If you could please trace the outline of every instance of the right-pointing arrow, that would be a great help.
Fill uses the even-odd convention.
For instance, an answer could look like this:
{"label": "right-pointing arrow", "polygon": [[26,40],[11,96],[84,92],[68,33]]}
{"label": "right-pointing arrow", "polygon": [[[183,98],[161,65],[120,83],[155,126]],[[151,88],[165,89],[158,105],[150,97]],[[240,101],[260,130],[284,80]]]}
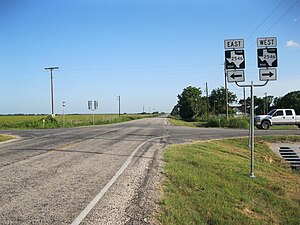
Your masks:
{"label": "right-pointing arrow", "polygon": [[274,73],[273,74],[270,70],[268,73],[262,73],[262,76],[267,76],[271,77],[275,74]]}

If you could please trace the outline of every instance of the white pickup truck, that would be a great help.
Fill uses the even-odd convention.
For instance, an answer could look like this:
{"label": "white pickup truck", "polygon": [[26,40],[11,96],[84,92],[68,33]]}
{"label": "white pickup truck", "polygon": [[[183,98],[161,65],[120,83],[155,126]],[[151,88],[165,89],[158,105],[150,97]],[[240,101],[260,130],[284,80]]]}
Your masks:
{"label": "white pickup truck", "polygon": [[300,129],[300,116],[296,115],[295,110],[293,109],[273,109],[266,115],[258,115],[254,117],[255,126],[259,129],[264,129],[266,130],[270,128],[270,126],[275,125],[297,125]]}

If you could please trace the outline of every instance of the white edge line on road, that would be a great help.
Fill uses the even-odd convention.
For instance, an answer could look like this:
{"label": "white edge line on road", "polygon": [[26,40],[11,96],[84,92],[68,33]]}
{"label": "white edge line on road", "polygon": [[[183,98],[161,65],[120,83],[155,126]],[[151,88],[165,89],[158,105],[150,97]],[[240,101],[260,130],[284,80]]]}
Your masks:
{"label": "white edge line on road", "polygon": [[159,137],[156,137],[148,140],[142,143],[138,146],[136,148],[127,159],[125,163],[122,166],[116,173],[112,178],[103,188],[95,197],[86,207],[77,217],[72,223],[71,225],[79,225],[83,220],[95,206],[98,202],[108,190],[115,182],[118,178],[121,175],[131,162],[132,159],[138,150],[145,144],[150,141],[152,141],[156,139],[162,138],[163,136]]}

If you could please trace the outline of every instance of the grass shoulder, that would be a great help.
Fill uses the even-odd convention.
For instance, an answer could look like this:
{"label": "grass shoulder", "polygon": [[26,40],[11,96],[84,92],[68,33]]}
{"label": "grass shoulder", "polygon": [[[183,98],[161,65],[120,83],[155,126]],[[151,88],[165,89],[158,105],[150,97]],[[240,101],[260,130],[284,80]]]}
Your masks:
{"label": "grass shoulder", "polygon": [[168,120],[170,125],[174,126],[178,126],[193,127],[205,127],[206,123],[207,122],[196,122],[186,121],[173,117],[169,117]]}
{"label": "grass shoulder", "polygon": [[[246,129],[250,127],[250,122],[248,117],[236,117],[230,116],[227,121],[226,117],[221,117],[211,116],[213,117],[203,118],[198,118],[194,119],[197,121],[187,121],[177,117],[169,117],[168,120],[170,124],[171,125],[175,126],[196,127],[208,127],[237,128],[242,128]],[[270,129],[273,130],[299,130],[298,126],[294,125],[279,125],[281,126],[275,125],[277,126],[271,126]]]}
{"label": "grass shoulder", "polygon": [[214,117],[202,118],[198,118],[198,117],[191,121],[187,121],[177,117],[169,117],[168,119],[170,124],[176,126],[197,127],[217,127],[238,128],[248,128],[249,126],[249,119],[245,117],[229,117],[228,121],[225,117],[220,117],[212,116]]}
{"label": "grass shoulder", "polygon": [[0,142],[4,142],[10,140],[15,139],[15,137],[8,135],[2,135],[1,133],[0,138]]}
{"label": "grass shoulder", "polygon": [[158,219],[161,224],[298,224],[300,212],[300,173],[294,171],[280,158],[270,150],[266,142],[296,141],[300,143],[300,136],[278,137],[272,137],[260,137],[256,140],[255,149],[255,173],[257,177],[253,179],[249,178],[250,168],[250,152],[248,146],[248,139],[240,138],[201,142],[191,144],[170,146],[166,151],[164,157],[165,165],[164,169],[165,177],[163,185],[163,198],[160,205],[161,212]]}

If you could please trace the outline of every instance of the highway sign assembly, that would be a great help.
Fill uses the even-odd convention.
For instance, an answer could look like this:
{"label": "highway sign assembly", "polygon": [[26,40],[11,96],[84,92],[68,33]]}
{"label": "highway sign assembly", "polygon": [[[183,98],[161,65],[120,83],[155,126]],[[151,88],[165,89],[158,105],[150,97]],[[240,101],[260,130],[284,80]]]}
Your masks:
{"label": "highway sign assembly", "polygon": [[[250,99],[251,101],[249,139],[249,145],[251,150],[250,161],[250,178],[255,178],[254,171],[254,105],[254,87],[265,87],[270,80],[277,80],[277,72],[275,67],[279,66],[278,65],[277,58],[277,38],[273,37],[263,37],[261,38],[257,38],[257,48],[258,67],[263,69],[259,69],[259,77],[260,81],[265,81],[265,84],[255,84],[252,80],[250,85],[244,84],[242,85],[238,82],[244,82],[245,80],[244,70],[245,66],[244,47],[244,43],[243,39],[232,39],[224,41],[225,55],[224,72],[225,70],[225,88],[227,91],[227,82],[235,82],[237,86],[244,88],[250,88]],[[227,105],[227,99],[226,102]]]}
{"label": "highway sign assembly", "polygon": [[244,50],[226,50],[225,53],[225,65],[226,69],[244,69],[245,67],[245,63]]}
{"label": "highway sign assembly", "polygon": [[259,68],[266,67],[276,67],[278,66],[277,53],[277,48],[264,48],[262,49],[257,49],[258,66]]}
{"label": "highway sign assembly", "polygon": [[231,83],[232,82],[243,82],[245,81],[244,70],[227,70],[227,81]]}
{"label": "highway sign assembly", "polygon": [[88,109],[93,112],[92,117],[93,115],[93,125],[95,125],[94,111],[98,109],[98,101],[97,100],[91,101],[92,100],[88,101]]}
{"label": "highway sign assembly", "polygon": [[266,69],[260,69],[259,72],[259,77],[260,81],[275,80],[277,80],[277,73],[276,68],[268,68]]}
{"label": "highway sign assembly", "polygon": [[92,111],[95,110],[99,109],[98,108],[98,101],[96,100],[92,101],[88,101],[88,109]]}

